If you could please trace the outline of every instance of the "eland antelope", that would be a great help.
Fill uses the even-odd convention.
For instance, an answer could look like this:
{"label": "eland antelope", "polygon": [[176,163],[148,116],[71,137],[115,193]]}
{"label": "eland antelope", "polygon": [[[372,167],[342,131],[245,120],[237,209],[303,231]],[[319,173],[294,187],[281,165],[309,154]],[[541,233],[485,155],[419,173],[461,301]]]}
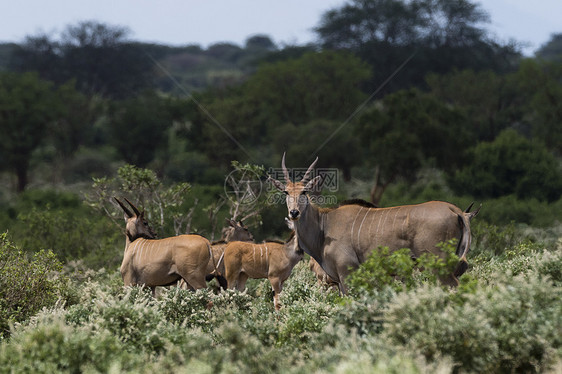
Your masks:
{"label": "eland antelope", "polygon": [[144,211],[140,212],[129,200],[125,199],[132,209],[133,213],[118,199],[114,198],[124,212],[126,225],[126,241],[123,261],[120,270],[125,286],[136,285],[145,285],[151,289],[154,296],[156,286],[165,286],[173,284],[183,278],[192,290],[206,287],[205,276],[208,263],[211,256],[211,247],[208,240],[198,235],[182,235],[161,239],[155,239],[156,235],[144,217]]}
{"label": "eland antelope", "polygon": [[[211,243],[211,257],[207,266],[206,273],[206,282],[216,278],[221,288],[225,289],[227,288],[227,284],[225,276],[225,272],[224,261],[223,261],[225,249],[228,243],[234,241],[249,242],[253,242],[253,236],[241,220],[237,222],[231,219],[227,219],[229,226],[224,232],[224,240],[222,240]],[[185,282],[180,281],[179,286],[185,289]]]}
{"label": "eland antelope", "polygon": [[346,293],[345,279],[351,271],[359,266],[373,250],[380,246],[387,246],[392,250],[409,247],[412,257],[416,258],[426,251],[444,257],[444,253],[436,245],[452,238],[458,239],[456,253],[460,259],[457,270],[442,282],[451,285],[458,285],[457,277],[463,274],[467,268],[466,256],[470,248],[471,238],[470,221],[480,210],[469,213],[470,207],[464,212],[454,205],[445,202],[433,201],[415,205],[398,206],[387,208],[371,208],[356,204],[324,209],[313,204],[307,194],[319,184],[321,175],[310,179],[310,175],[316,165],[318,158],[311,164],[300,182],[291,182],[285,163],[285,153],[282,159],[282,167],[285,183],[269,177],[276,188],[286,194],[286,201],[289,219],[294,221],[296,234],[300,247],[318,262],[330,278],[337,282],[341,293]]}
{"label": "eland antelope", "polygon": [[236,241],[227,244],[224,255],[224,263],[228,288],[235,288],[241,291],[245,289],[245,285],[248,278],[257,279],[264,278],[268,279],[274,292],[274,306],[276,310],[280,309],[279,295],[282,290],[283,284],[290,275],[293,268],[297,263],[303,259],[304,252],[300,249],[295,235],[293,230],[290,238],[286,242],[268,241],[258,244]]}

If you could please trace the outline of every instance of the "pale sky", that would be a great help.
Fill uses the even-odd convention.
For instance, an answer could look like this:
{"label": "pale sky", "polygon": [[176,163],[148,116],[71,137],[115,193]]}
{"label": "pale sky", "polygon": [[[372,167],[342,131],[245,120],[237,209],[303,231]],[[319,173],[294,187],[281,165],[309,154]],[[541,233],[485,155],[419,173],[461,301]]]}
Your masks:
{"label": "pale sky", "polygon": [[[344,0],[162,0],[21,0],[15,1],[1,0],[0,17],[0,42],[21,42],[25,36],[45,33],[56,36],[69,25],[74,25],[81,21],[94,20],[114,26],[127,26],[131,32],[131,39],[146,42],[155,42],[177,46],[198,43],[204,47],[214,43],[227,41],[242,45],[249,35],[267,34],[279,45],[308,43],[316,38],[311,29],[317,25],[324,11],[345,4]],[[547,41],[552,33],[562,32],[562,0],[479,0],[483,9],[490,13],[492,22],[488,27],[502,42],[511,39],[530,44],[522,51],[528,56]]]}

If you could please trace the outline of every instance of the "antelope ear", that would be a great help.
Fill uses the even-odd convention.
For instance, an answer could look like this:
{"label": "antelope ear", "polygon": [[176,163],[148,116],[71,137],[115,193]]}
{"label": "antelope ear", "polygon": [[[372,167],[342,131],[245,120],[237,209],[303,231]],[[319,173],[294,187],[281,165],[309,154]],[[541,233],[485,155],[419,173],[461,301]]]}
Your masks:
{"label": "antelope ear", "polygon": [[230,226],[232,227],[236,227],[236,223],[235,221],[231,219],[225,218]]}
{"label": "antelope ear", "polygon": [[308,182],[304,188],[305,191],[311,191],[321,183],[322,177],[323,176],[319,175],[317,176]]}
{"label": "antelope ear", "polygon": [[271,176],[269,176],[268,179],[279,191],[283,192],[286,190],[286,186],[281,182],[275,179],[271,178]]}

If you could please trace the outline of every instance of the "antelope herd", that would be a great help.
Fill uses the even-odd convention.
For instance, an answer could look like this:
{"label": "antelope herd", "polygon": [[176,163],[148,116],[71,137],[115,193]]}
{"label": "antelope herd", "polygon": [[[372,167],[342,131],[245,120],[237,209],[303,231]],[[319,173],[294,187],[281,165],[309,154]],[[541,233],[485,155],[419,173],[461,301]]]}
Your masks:
{"label": "antelope herd", "polygon": [[311,164],[300,181],[291,181],[284,154],[281,163],[284,182],[269,177],[269,181],[280,191],[284,193],[288,214],[285,219],[292,232],[290,237],[286,242],[268,241],[254,244],[253,237],[243,223],[230,220],[224,241],[212,243],[200,235],[181,235],[158,240],[143,214],[129,200],[125,199],[132,211],[116,198],[125,215],[126,229],[126,241],[121,273],[125,285],[144,285],[152,289],[153,295],[157,286],[176,285],[193,290],[206,287],[206,281],[216,277],[221,287],[242,290],[248,278],[268,278],[274,293],[274,308],[280,310],[279,295],[285,280],[289,277],[294,266],[303,259],[305,253],[310,256],[310,269],[315,273],[319,283],[329,286],[336,286],[343,295],[347,292],[345,278],[365,260],[374,249],[384,246],[392,251],[409,247],[413,259],[429,252],[443,258],[446,254],[440,249],[439,243],[457,238],[456,254],[460,259],[455,271],[440,280],[447,285],[456,286],[459,278],[468,268],[466,256],[470,248],[471,240],[470,220],[480,211],[470,212],[470,206],[465,212],[448,202],[432,201],[420,204],[382,208],[378,208],[364,201],[355,200],[344,203],[335,208],[320,208],[311,201],[310,192],[319,190],[321,175],[311,178],[318,158]]}

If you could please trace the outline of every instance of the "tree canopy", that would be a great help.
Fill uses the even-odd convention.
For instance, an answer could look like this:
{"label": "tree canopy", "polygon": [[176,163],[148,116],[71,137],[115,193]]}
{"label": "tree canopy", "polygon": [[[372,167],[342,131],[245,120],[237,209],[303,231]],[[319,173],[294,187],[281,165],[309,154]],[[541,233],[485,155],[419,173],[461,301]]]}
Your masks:
{"label": "tree canopy", "polygon": [[10,63],[10,69],[17,71],[36,71],[44,79],[50,80],[57,84],[62,84],[71,79],[75,79],[77,88],[88,94],[96,93],[113,98],[121,98],[133,94],[138,90],[148,87],[152,76],[153,64],[144,52],[140,45],[127,40],[128,30],[122,27],[111,26],[91,21],[86,21],[67,27],[58,40],[43,34],[27,37],[24,43],[17,48]]}
{"label": "tree canopy", "polygon": [[48,124],[60,115],[63,104],[60,97],[56,94],[52,83],[42,80],[34,73],[19,74],[13,73],[0,73],[0,133],[0,153],[3,161],[1,167],[7,168],[15,173],[18,179],[17,186],[17,191],[23,191],[28,183],[28,174],[32,153],[45,138]]}
{"label": "tree canopy", "polygon": [[465,150],[471,146],[470,137],[467,127],[467,119],[460,110],[447,106],[433,97],[416,89],[397,92],[386,96],[381,102],[376,104],[360,118],[356,127],[356,135],[367,152],[365,156],[366,164],[377,167],[375,186],[370,199],[377,205],[387,185],[400,177],[410,181],[415,180],[418,170],[425,165],[432,165],[444,170],[450,170],[462,164]]}
{"label": "tree canopy", "polygon": [[514,59],[519,55],[514,45],[501,45],[492,39],[484,27],[489,21],[489,15],[477,4],[467,0],[456,1],[432,0],[407,1],[403,0],[352,0],[340,8],[336,8],[324,13],[319,25],[315,28],[321,44],[324,48],[351,50],[373,67],[373,85],[379,85],[387,78],[408,58],[414,56],[413,62],[406,66],[401,73],[390,82],[387,91],[404,88],[411,84],[423,86],[423,78],[429,71],[441,74],[455,69],[492,69],[496,71],[506,71],[514,67]]}
{"label": "tree canopy", "polygon": [[542,144],[535,141],[530,141],[512,129],[506,129],[492,142],[484,142],[477,145],[470,153],[472,162],[456,173],[452,185],[458,190],[482,198],[498,197],[506,195],[515,194],[519,199],[532,198],[545,201],[554,201],[561,197],[562,189],[562,175],[559,164],[555,158]]}

